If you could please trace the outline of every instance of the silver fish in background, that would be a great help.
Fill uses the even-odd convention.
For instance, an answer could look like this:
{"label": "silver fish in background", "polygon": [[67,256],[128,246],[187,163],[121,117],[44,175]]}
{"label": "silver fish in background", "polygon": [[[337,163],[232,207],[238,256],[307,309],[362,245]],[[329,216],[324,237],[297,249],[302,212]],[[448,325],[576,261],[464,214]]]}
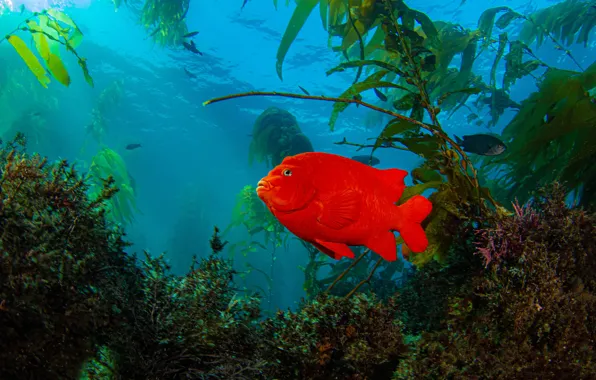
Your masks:
{"label": "silver fish in background", "polygon": [[496,156],[502,154],[507,148],[505,144],[501,140],[494,136],[487,134],[475,134],[473,135],[465,135],[461,138],[457,136],[454,136],[456,141],[465,152],[487,156]]}
{"label": "silver fish in background", "polygon": [[380,160],[377,157],[368,155],[359,155],[357,156],[353,156],[352,159],[367,165],[374,166],[380,164]]}

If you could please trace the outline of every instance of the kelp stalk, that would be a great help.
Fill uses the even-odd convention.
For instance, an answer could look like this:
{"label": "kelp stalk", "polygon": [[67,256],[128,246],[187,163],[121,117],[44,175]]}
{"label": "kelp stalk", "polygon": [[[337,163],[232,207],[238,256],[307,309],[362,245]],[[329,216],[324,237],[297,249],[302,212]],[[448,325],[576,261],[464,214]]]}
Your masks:
{"label": "kelp stalk", "polygon": [[354,287],[344,298],[344,299],[348,299],[363,285],[369,283],[372,277],[381,263],[383,259],[381,256],[377,261],[372,269],[366,279],[363,280]]}
{"label": "kelp stalk", "polygon": [[363,259],[365,255],[369,253],[371,251],[367,248],[358,258],[351,263],[349,267],[336,278],[331,285],[327,288],[325,292],[329,293],[338,282],[355,266]]}

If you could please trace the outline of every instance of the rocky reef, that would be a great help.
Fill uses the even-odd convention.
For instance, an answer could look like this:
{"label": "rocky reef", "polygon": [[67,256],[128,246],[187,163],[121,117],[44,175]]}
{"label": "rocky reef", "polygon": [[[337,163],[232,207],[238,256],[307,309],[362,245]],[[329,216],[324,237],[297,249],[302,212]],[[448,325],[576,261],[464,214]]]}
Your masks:
{"label": "rocky reef", "polygon": [[593,378],[596,306],[594,273],[596,264],[596,217],[580,209],[566,206],[564,187],[554,183],[526,205],[516,205],[513,214],[497,213],[488,215],[474,228],[461,228],[444,263],[432,262],[418,269],[397,293],[382,300],[365,290],[349,296],[322,292],[302,302],[295,311],[279,311],[268,319],[261,316],[259,295],[240,291],[235,285],[237,273],[223,250],[226,244],[216,227],[211,240],[212,252],[195,261],[184,276],[172,276],[163,257],[126,255],[125,233],[106,222],[106,202],[118,191],[109,177],[99,197],[89,198],[86,183],[65,161],[54,163],[24,153],[22,137],[3,145],[0,156],[2,170],[1,183],[0,223],[2,227],[0,265],[0,378],[5,379],[324,379],[408,379],[465,378],[518,379]]}

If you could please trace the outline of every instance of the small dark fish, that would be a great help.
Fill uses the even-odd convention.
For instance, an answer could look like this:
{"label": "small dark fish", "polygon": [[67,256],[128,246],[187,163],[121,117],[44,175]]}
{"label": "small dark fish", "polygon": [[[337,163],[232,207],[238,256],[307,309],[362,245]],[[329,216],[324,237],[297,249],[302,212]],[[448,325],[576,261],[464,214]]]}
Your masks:
{"label": "small dark fish", "polygon": [[190,38],[195,36],[199,34],[199,31],[195,31],[184,35],[183,38]]}
{"label": "small dark fish", "polygon": [[306,89],[301,86],[298,86],[303,93],[310,96],[310,94]]}
{"label": "small dark fish", "polygon": [[469,153],[488,156],[496,156],[502,154],[507,148],[505,144],[498,138],[487,134],[476,134],[474,135],[467,135],[463,136],[463,139],[456,136],[455,137],[456,142],[460,145],[463,150]]}
{"label": "small dark fish", "polygon": [[184,67],[184,71],[187,75],[188,76],[191,78],[197,78],[197,76],[185,68]]}
{"label": "small dark fish", "polygon": [[243,3],[241,7],[241,10],[246,6],[249,0],[243,0]]}
{"label": "small dark fish", "polygon": [[364,164],[372,166],[376,166],[376,165],[380,164],[380,160],[374,156],[368,155],[356,155],[358,156],[353,156],[352,159]]}
{"label": "small dark fish", "polygon": [[376,88],[373,89],[376,96],[382,101],[387,101],[387,96],[385,95]]}
{"label": "small dark fish", "polygon": [[192,40],[191,39],[190,43],[184,42],[182,42],[183,46],[188,50],[195,54],[198,54],[203,55],[196,47],[196,46]]}
{"label": "small dark fish", "polygon": [[126,147],[127,150],[133,150],[141,147],[141,144],[128,144]]}

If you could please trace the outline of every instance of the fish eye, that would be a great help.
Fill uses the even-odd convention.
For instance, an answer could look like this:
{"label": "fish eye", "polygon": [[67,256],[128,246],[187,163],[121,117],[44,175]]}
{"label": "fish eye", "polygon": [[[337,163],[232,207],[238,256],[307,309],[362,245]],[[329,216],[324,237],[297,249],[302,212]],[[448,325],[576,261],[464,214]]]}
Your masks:
{"label": "fish eye", "polygon": [[282,171],[282,174],[285,176],[290,176],[292,175],[292,171],[290,169],[286,169]]}

